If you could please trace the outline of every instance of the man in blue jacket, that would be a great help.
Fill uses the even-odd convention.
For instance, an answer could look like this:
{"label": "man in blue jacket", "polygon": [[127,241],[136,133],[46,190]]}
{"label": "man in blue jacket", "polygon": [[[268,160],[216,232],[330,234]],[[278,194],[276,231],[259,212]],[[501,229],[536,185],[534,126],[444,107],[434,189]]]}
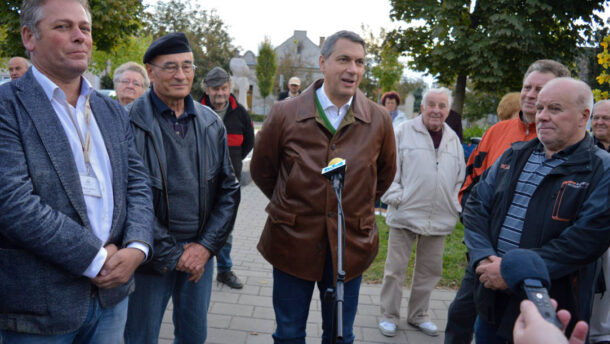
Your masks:
{"label": "man in blue jacket", "polygon": [[25,0],[21,9],[22,40],[31,57],[33,65],[24,76],[0,87],[0,333],[3,343],[102,343],[121,344],[127,314],[128,296],[134,289],[133,272],[152,252],[152,199],[147,174],[135,146],[127,115],[118,103],[96,92],[82,75],[87,69],[91,54],[91,18],[86,1],[82,0]]}
{"label": "man in blue jacket", "polygon": [[514,143],[483,176],[467,202],[463,215],[466,243],[470,256],[470,267],[478,275],[474,285],[475,301],[478,315],[475,333],[477,343],[503,343],[511,338],[512,329],[519,311],[520,296],[509,292],[500,272],[500,264],[505,253],[515,248],[533,249],[544,259],[552,281],[550,296],[556,299],[560,309],[567,309],[573,316],[569,330],[577,320],[588,320],[595,286],[594,282],[599,269],[598,259],[610,243],[610,155],[597,147],[585,129],[594,102],[590,88],[583,82],[568,78],[557,78],[547,83],[541,91],[537,100],[536,127],[538,138],[527,142]]}

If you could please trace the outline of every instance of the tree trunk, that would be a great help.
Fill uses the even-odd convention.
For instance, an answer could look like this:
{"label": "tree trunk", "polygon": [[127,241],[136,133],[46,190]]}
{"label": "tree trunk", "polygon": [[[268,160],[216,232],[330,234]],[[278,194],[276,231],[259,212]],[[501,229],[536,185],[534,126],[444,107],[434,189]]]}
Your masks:
{"label": "tree trunk", "polygon": [[466,85],[467,79],[467,75],[464,71],[457,76],[455,87],[455,94],[452,105],[452,110],[458,113],[463,116],[463,111],[465,96]]}

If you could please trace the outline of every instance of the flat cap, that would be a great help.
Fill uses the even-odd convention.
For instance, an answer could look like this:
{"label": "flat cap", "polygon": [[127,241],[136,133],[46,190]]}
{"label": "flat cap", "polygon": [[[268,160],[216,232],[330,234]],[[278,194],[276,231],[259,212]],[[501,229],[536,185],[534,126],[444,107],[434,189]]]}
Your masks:
{"label": "flat cap", "polygon": [[160,55],[165,55],[181,53],[188,52],[192,52],[187,36],[182,32],[174,32],[161,37],[152,42],[144,55],[143,60],[143,64],[150,63],[156,57]]}
{"label": "flat cap", "polygon": [[230,77],[229,75],[223,68],[219,67],[215,67],[204,77],[204,81],[207,86],[212,87],[216,87],[222,85],[227,82],[229,81]]}

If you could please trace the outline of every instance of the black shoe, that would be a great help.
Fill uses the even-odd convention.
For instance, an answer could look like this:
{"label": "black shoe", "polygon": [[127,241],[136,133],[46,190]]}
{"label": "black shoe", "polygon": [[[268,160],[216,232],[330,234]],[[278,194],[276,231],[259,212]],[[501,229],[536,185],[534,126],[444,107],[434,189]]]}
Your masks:
{"label": "black shoe", "polygon": [[226,285],[233,289],[241,289],[243,288],[243,284],[235,274],[230,270],[229,271],[223,272],[217,274],[217,281]]}

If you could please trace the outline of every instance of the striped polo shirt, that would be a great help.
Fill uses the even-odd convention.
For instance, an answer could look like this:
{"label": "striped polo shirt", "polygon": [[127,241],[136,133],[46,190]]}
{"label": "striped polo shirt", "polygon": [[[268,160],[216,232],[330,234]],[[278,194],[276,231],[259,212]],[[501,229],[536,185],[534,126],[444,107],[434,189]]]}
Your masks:
{"label": "striped polo shirt", "polygon": [[565,159],[554,154],[550,159],[546,159],[544,148],[540,144],[532,153],[529,158],[519,177],[514,193],[514,197],[507,213],[501,229],[498,241],[497,251],[500,257],[510,250],[518,248],[520,243],[525,218],[528,206],[532,196],[537,188],[545,177],[549,174],[551,170],[563,163]]}

